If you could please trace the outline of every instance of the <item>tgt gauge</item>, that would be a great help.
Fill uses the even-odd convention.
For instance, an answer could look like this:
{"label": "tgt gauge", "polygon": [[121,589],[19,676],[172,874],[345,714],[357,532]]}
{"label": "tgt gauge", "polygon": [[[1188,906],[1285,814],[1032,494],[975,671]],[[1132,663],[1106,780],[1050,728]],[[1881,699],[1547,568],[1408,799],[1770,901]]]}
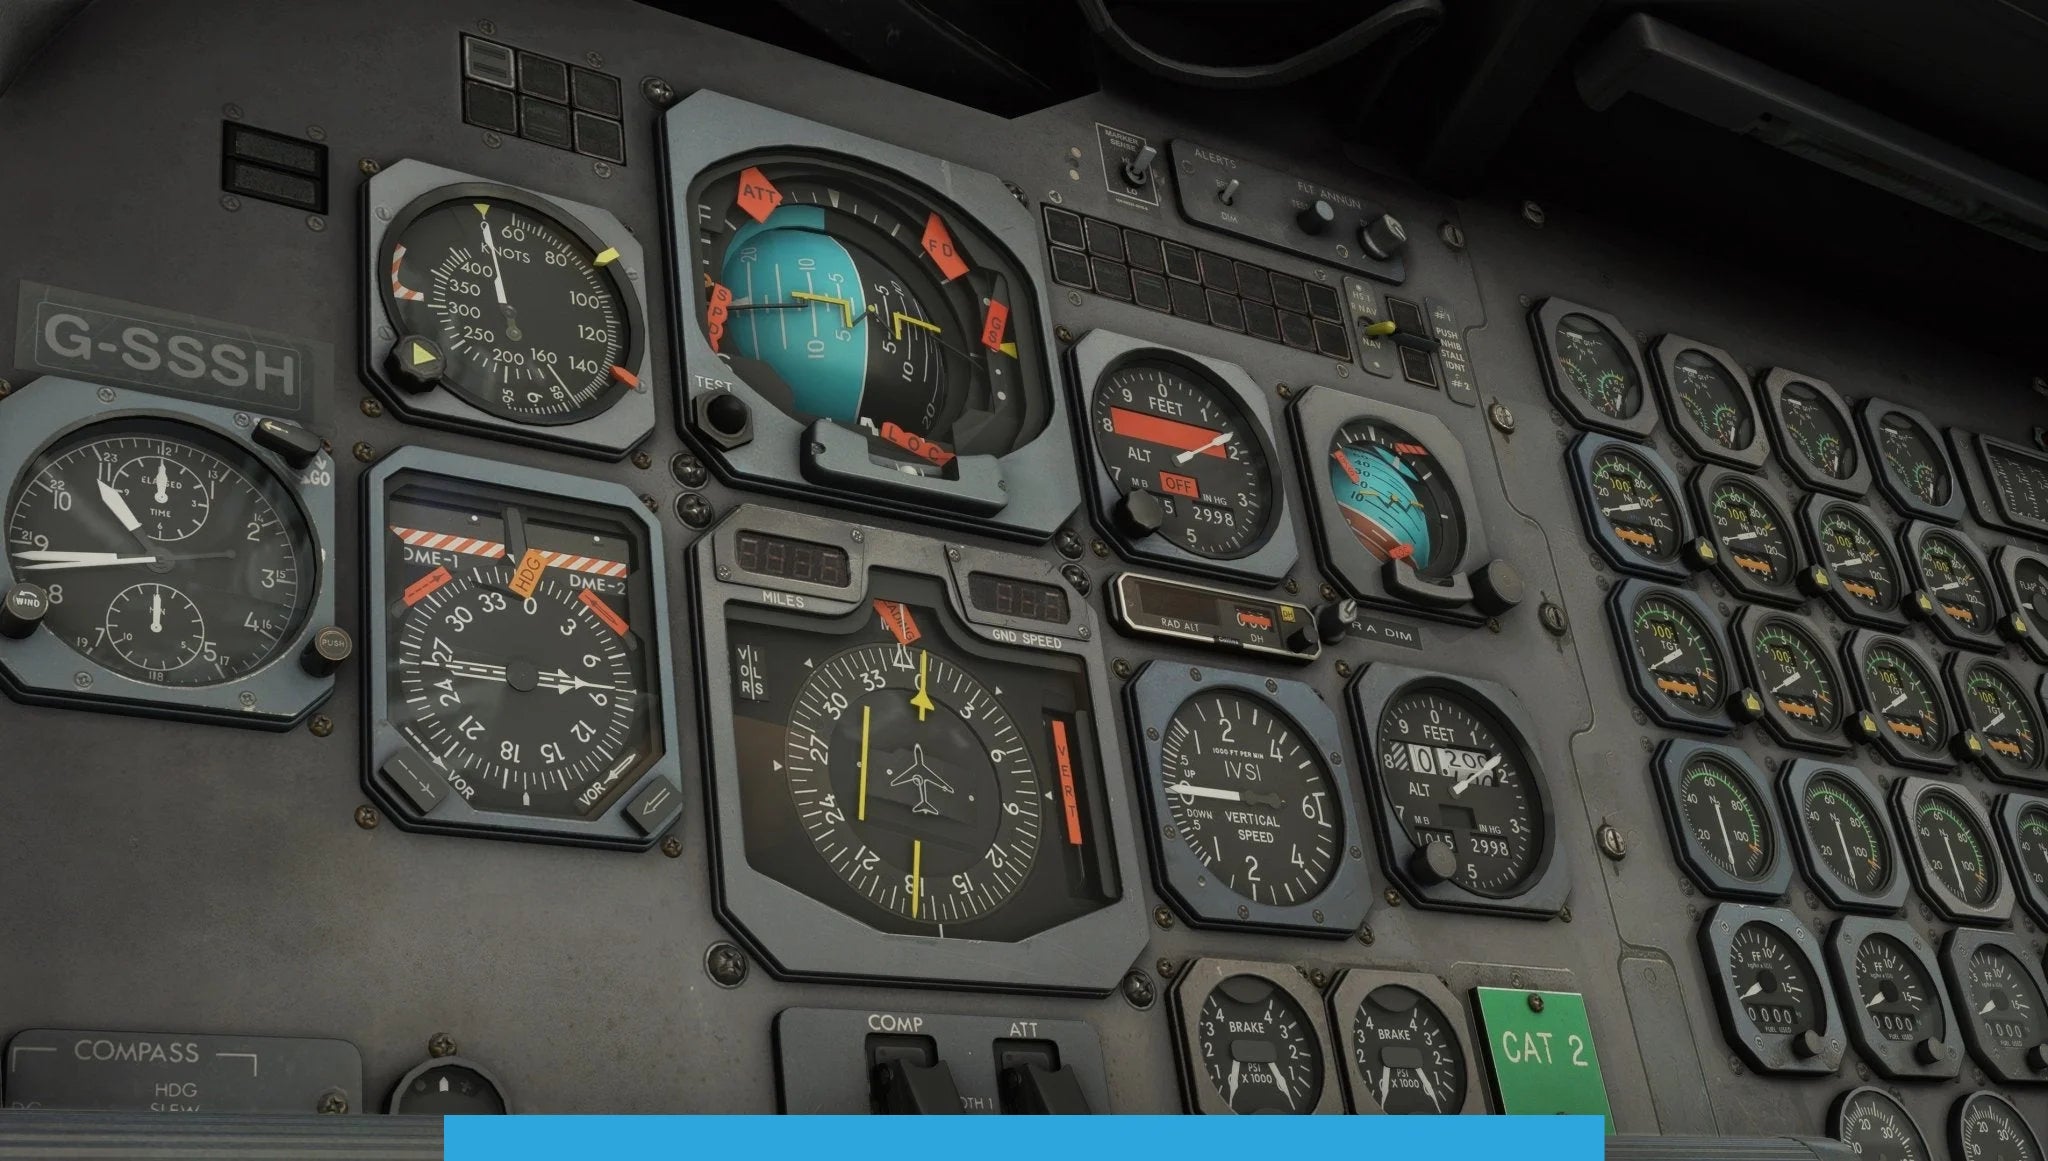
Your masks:
{"label": "tgt gauge", "polygon": [[1672,473],[1652,451],[1609,436],[1583,435],[1573,444],[1567,459],[1590,539],[1609,564],[1622,572],[1662,579],[1681,579],[1712,557],[1711,545],[1693,543],[1691,525]]}
{"label": "tgt gauge", "polygon": [[1917,647],[1902,637],[1882,636],[1863,630],[1851,633],[1842,646],[1843,662],[1863,713],[1857,720],[1861,741],[1874,742],[1894,764],[1944,772],[1954,766],[1949,747],[1959,731],[1930,659]]}
{"label": "tgt gauge", "polygon": [[2039,785],[2043,780],[2043,749],[2040,733],[2040,706],[2035,689],[2025,686],[2004,664],[1958,652],[1950,657],[1944,669],[1945,681],[1968,726],[1982,746],[1977,761],[1989,775],[2003,781]]}
{"label": "tgt gauge", "polygon": [[1798,605],[1806,593],[1818,587],[1817,575],[1802,568],[1793,533],[1778,505],[1752,478],[1736,470],[1705,469],[1695,475],[1692,486],[1704,530],[1714,546],[1714,564],[1719,576],[1741,596],[1773,604]]}
{"label": "tgt gauge", "polygon": [[1719,620],[1694,594],[1682,589],[1657,587],[1642,581],[1630,581],[1615,587],[1609,602],[1610,619],[1632,694],[1645,711],[1665,726],[1723,735],[1732,728],[1726,708],[1728,693],[1722,629]]}

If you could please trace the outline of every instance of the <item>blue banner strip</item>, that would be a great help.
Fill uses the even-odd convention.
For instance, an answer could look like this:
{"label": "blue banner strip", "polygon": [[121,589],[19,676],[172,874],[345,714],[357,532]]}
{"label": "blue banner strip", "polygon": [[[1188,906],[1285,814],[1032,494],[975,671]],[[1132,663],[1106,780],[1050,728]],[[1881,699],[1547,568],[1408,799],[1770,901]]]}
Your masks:
{"label": "blue banner strip", "polygon": [[709,1150],[728,1149],[727,1156],[852,1156],[972,1157],[985,1161],[1001,1156],[1039,1158],[1181,1156],[1275,1157],[1284,1149],[1345,1150],[1324,1156],[1433,1159],[1494,1156],[1524,1161],[1601,1161],[1605,1126],[1598,1116],[1410,1116],[1221,1118],[1182,1116],[1027,1117],[585,1116],[448,1117],[445,1122],[446,1161],[623,1156],[646,1158],[716,1156]]}

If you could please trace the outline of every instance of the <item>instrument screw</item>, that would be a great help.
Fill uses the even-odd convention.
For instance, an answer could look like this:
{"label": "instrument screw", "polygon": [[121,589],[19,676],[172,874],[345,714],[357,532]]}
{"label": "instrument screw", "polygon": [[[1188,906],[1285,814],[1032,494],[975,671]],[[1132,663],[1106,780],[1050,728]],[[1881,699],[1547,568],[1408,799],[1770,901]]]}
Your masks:
{"label": "instrument screw", "polygon": [[380,818],[374,807],[366,804],[357,807],[354,812],[354,820],[359,827],[366,830],[376,829],[380,823]]}
{"label": "instrument screw", "polygon": [[1545,629],[1553,635],[1562,636],[1566,631],[1568,626],[1563,609],[1554,603],[1546,601],[1539,607],[1539,618]]}
{"label": "instrument screw", "polygon": [[1572,922],[1572,910],[1567,906],[1562,908],[1559,913],[1559,917],[1561,921],[1568,924]]}
{"label": "instrument screw", "polygon": [[437,1032],[431,1036],[428,1042],[428,1050],[431,1057],[436,1058],[443,1058],[454,1055],[457,1050],[457,1045],[450,1034],[443,1032]]}
{"label": "instrument screw", "polygon": [[1174,919],[1168,908],[1162,905],[1155,908],[1153,918],[1158,927],[1162,929],[1171,929],[1174,925]]}
{"label": "instrument screw", "polygon": [[641,89],[644,98],[655,106],[665,109],[676,103],[677,95],[673,86],[663,78],[650,76],[642,80]]}
{"label": "instrument screw", "polygon": [[1391,907],[1396,907],[1400,906],[1400,897],[1397,891],[1393,888],[1389,887],[1383,893],[1383,898],[1387,905]]}
{"label": "instrument screw", "polygon": [[334,723],[331,717],[323,714],[314,716],[309,723],[309,730],[314,736],[324,738],[331,735]]}
{"label": "instrument screw", "polygon": [[650,468],[652,463],[652,458],[650,454],[644,451],[633,453],[632,462],[636,468],[643,470]]}
{"label": "instrument screw", "polygon": [[316,1109],[318,1113],[328,1115],[344,1114],[348,1112],[348,1102],[345,1094],[337,1090],[331,1090],[322,1095]]}
{"label": "instrument screw", "polygon": [[1073,335],[1070,329],[1066,325],[1062,324],[1056,327],[1055,336],[1062,343],[1071,343],[1073,340]]}
{"label": "instrument screw", "polygon": [[1356,938],[1362,945],[1371,946],[1375,943],[1376,939],[1375,932],[1368,926],[1361,928],[1358,932]]}
{"label": "instrument screw", "polygon": [[1122,992],[1127,1001],[1140,1010],[1149,1009],[1155,1001],[1156,993],[1152,979],[1144,971],[1134,968],[1123,979]]}
{"label": "instrument screw", "polygon": [[1100,539],[1095,539],[1091,545],[1091,549],[1097,557],[1107,557],[1109,553],[1109,549],[1106,543]]}
{"label": "instrument screw", "polygon": [[678,858],[682,854],[683,846],[681,839],[677,836],[671,834],[662,842],[661,849],[664,855],[670,858]]}
{"label": "instrument screw", "polygon": [[1540,1013],[1544,1010],[1545,1002],[1543,996],[1539,993],[1531,993],[1527,996],[1527,1005],[1532,1012]]}
{"label": "instrument screw", "polygon": [[383,406],[380,401],[372,397],[365,397],[360,404],[361,413],[368,418],[378,418],[382,416],[384,411]]}
{"label": "instrument screw", "polygon": [[1619,861],[1626,856],[1627,847],[1625,838],[1619,830],[1609,823],[1604,823],[1598,828],[1597,837],[1601,852],[1612,860]]}
{"label": "instrument screw", "polygon": [[1118,678],[1128,678],[1132,672],[1132,668],[1128,660],[1120,658],[1113,662],[1113,671]]}
{"label": "instrument screw", "polygon": [[376,450],[366,442],[358,441],[353,445],[352,454],[359,462],[368,463],[376,458]]}
{"label": "instrument screw", "polygon": [[1082,554],[1083,548],[1079,535],[1071,529],[1061,529],[1056,538],[1056,546],[1061,555],[1070,559],[1076,559]]}
{"label": "instrument screw", "polygon": [[1522,218],[1533,227],[1540,228],[1545,224],[1546,216],[1542,206],[1532,201],[1525,201],[1522,206]]}
{"label": "instrument screw", "polygon": [[1504,434],[1512,433],[1516,426],[1516,420],[1510,408],[1496,399],[1489,407],[1488,412],[1489,418],[1495,427]]}
{"label": "instrument screw", "polygon": [[706,969],[711,979],[722,987],[734,988],[743,983],[748,974],[749,966],[746,956],[737,946],[728,942],[721,942],[713,945],[707,952],[705,962]]}
{"label": "instrument screw", "polygon": [[1464,249],[1466,242],[1464,233],[1457,223],[1448,220],[1440,224],[1439,231],[1440,238],[1449,249],[1456,251]]}
{"label": "instrument screw", "polygon": [[1165,979],[1172,979],[1177,971],[1176,965],[1169,959],[1161,957],[1155,965],[1155,969],[1160,976]]}
{"label": "instrument screw", "polygon": [[1328,980],[1328,973],[1322,968],[1310,968],[1307,974],[1310,984],[1319,990],[1327,986]]}
{"label": "instrument screw", "polygon": [[381,168],[380,163],[371,158],[361,158],[358,163],[359,171],[366,176],[373,176],[380,172]]}

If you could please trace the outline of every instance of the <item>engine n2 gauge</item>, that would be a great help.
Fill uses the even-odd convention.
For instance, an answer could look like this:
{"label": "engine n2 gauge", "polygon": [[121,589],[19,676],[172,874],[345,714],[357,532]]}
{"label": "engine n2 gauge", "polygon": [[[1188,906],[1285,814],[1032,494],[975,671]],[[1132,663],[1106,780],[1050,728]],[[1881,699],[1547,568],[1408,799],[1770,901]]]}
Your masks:
{"label": "engine n2 gauge", "polygon": [[1346,700],[1370,768],[1368,805],[1385,869],[1418,906],[1547,918],[1562,908],[1569,888],[1569,869],[1555,841],[1556,823],[1533,724],[1510,690],[1490,682],[1375,662],[1353,682]]}
{"label": "engine n2 gauge", "polygon": [[720,476],[758,489],[893,513],[907,510],[934,521],[1042,543],[1079,502],[1066,402],[1059,388],[1043,290],[1042,246],[1034,217],[995,176],[711,92],[697,92],[667,111],[663,136],[672,237],[678,407],[683,434],[702,447]]}
{"label": "engine n2 gauge", "polygon": [[778,976],[1100,994],[1115,986],[1142,945],[1146,930],[1125,796],[1111,791],[1115,729],[1093,615],[1046,562],[793,512],[743,505],[696,543],[692,556],[718,906],[724,919]]}
{"label": "engine n2 gauge", "polygon": [[1126,687],[1128,715],[1163,888],[1191,923],[1201,926],[1295,931],[1338,938],[1361,925],[1371,905],[1371,886],[1361,844],[1361,818],[1336,716],[1306,684],[1216,668],[1193,668],[1161,660],[1147,664]]}
{"label": "engine n2 gauge", "polygon": [[1313,539],[1323,569],[1357,600],[1474,625],[1510,610],[1521,599],[1521,582],[1509,564],[1492,556],[1472,497],[1475,493],[1463,449],[1448,427],[1434,416],[1325,387],[1309,387],[1288,408],[1304,489],[1314,506]]}
{"label": "engine n2 gauge", "polygon": [[1090,468],[1089,498],[1097,519],[1127,557],[1259,584],[1276,584],[1297,561],[1298,547],[1265,403],[1256,383],[1233,364],[1098,330],[1083,337],[1067,354],[1074,382],[1086,397],[1084,456]]}
{"label": "engine n2 gauge", "polygon": [[293,426],[224,408],[50,376],[34,380],[0,403],[0,478],[13,482],[5,501],[0,590],[5,606],[0,637],[0,687],[16,700],[278,730],[300,721],[333,693],[335,667],[352,649],[347,633],[334,626],[334,466],[317,438]]}
{"label": "engine n2 gauge", "polygon": [[617,485],[421,448],[405,448],[382,460],[367,478],[367,588],[370,650],[363,785],[401,827],[428,832],[643,850],[657,842],[681,812],[680,735],[671,690],[666,573],[660,529],[632,493]]}
{"label": "engine n2 gauge", "polygon": [[617,218],[606,210],[412,160],[385,166],[364,186],[364,321],[361,347],[364,373],[399,417],[411,422],[612,460],[619,459],[654,431],[655,409],[651,386],[643,247]]}

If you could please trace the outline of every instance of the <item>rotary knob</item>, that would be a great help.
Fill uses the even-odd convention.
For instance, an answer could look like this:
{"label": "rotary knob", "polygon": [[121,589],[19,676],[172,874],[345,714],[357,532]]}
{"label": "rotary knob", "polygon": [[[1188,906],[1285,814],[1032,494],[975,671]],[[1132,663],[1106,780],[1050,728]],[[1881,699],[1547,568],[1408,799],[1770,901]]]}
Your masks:
{"label": "rotary knob", "polygon": [[1325,232],[1335,220],[1335,211],[1329,202],[1323,199],[1316,199],[1296,213],[1295,221],[1304,232],[1311,235],[1319,235]]}
{"label": "rotary knob", "polygon": [[1401,223],[1390,214],[1382,213],[1367,221],[1360,229],[1359,240],[1364,251],[1374,258],[1383,261],[1389,260],[1404,250],[1407,244],[1407,236]]}

